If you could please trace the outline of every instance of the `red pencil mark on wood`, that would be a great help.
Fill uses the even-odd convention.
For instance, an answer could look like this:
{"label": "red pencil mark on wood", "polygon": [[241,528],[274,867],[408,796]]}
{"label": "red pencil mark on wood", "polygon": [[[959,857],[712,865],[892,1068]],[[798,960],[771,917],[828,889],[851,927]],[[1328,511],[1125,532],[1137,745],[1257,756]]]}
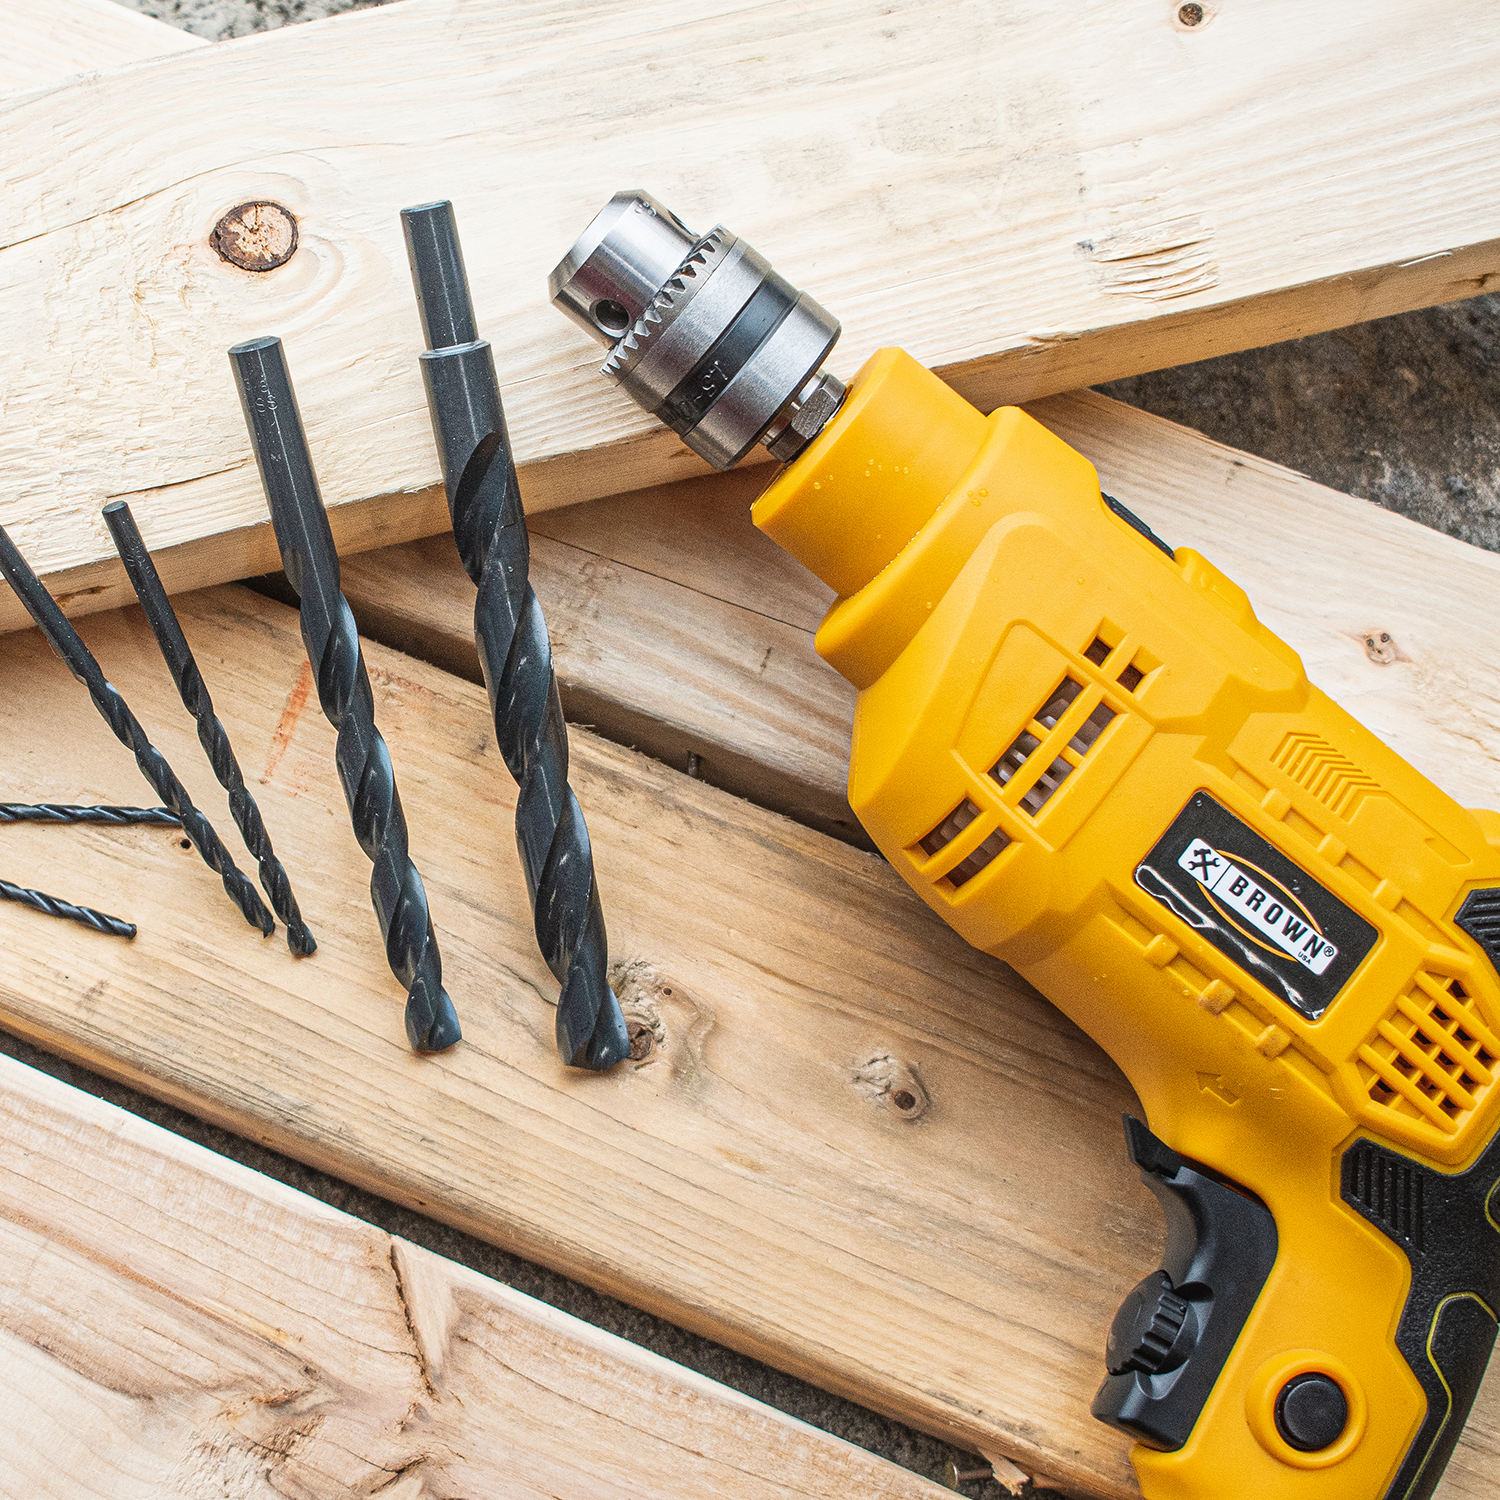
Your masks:
{"label": "red pencil mark on wood", "polygon": [[312,669],[309,662],[304,661],[297,679],[289,695],[273,737],[265,769],[261,779],[261,784],[269,784],[289,745],[291,737],[307,701],[313,685]]}

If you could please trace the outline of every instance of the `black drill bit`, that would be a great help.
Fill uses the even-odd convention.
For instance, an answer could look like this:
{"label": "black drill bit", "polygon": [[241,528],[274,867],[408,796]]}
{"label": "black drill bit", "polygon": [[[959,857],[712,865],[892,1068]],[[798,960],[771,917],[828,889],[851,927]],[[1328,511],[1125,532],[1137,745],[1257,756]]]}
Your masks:
{"label": "black drill bit", "polygon": [[502,757],[519,786],[515,831],[541,951],[561,987],[556,1022],[557,1046],[565,1063],[605,1070],[630,1054],[622,1009],[607,980],[608,947],[587,825],[568,780],[568,743],[545,620],[529,578],[529,542],[489,343],[479,341],[451,203],[443,202],[403,210],[402,219],[425,341],[421,363],[458,551],[476,586],[475,633]]}
{"label": "black drill bit", "polygon": [[0,879],[0,898],[26,906],[45,914],[74,921],[103,934],[133,939],[137,933],[136,925],[87,907],[78,906],[40,892]]}
{"label": "black drill bit", "polygon": [[375,724],[373,697],[352,613],[340,591],[340,568],[327,515],[319,492],[280,340],[271,336],[243,343],[229,350],[285,571],[300,599],[301,630],[323,712],[337,730],[336,765],[356,837],[372,863],[371,894],[391,970],[408,990],[405,1021],[410,1046],[417,1051],[441,1051],[460,1041],[459,1019],[442,984],[441,960],[421,878],[409,856],[407,828],[387,747]]}
{"label": "black drill bit", "polygon": [[303,920],[284,867],[276,856],[259,810],[245,783],[226,731],[214,710],[213,702],[153,562],[126,502],[120,499],[104,506],[103,516],[185,707],[196,719],[199,738],[216,778],[227,793],[231,814],[248,851],[257,860],[260,882],[274,911],[285,925],[289,949],[300,957],[316,952],[316,942]]}
{"label": "black drill bit", "polygon": [[159,751],[152,746],[144,730],[55,601],[50,596],[5,531],[0,526],[0,569],[57,655],[87,689],[95,705],[118,739],[134,754],[138,767],[166,806],[177,816],[184,832],[208,866],[221,876],[224,888],[249,923],[268,936],[274,929],[274,920],[251,883],[237,867],[212,826],[194,806],[186,790]]}
{"label": "black drill bit", "polygon": [[49,804],[0,803],[0,824],[19,823],[37,823],[57,825],[73,825],[88,824],[112,826],[140,825],[181,826],[178,817],[165,807],[143,808],[138,807]]}

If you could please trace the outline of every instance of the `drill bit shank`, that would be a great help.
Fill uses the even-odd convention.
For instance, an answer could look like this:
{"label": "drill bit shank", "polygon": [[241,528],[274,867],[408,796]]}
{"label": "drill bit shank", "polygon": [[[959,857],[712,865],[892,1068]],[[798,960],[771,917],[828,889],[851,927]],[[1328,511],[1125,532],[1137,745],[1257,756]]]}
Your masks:
{"label": "drill bit shank", "polygon": [[501,754],[518,785],[516,835],[539,947],[561,988],[556,1023],[559,1053],[571,1065],[603,1070],[629,1055],[629,1042],[620,1006],[607,981],[607,940],[587,825],[568,780],[568,741],[542,609],[529,582],[529,543],[489,344],[478,340],[451,203],[407,209],[402,216],[428,353],[421,362],[459,554],[477,590],[475,632]]}
{"label": "drill bit shank", "polygon": [[327,516],[318,488],[279,338],[262,338],[235,346],[230,352],[285,571],[299,596],[301,629],[323,712],[337,730],[336,765],[357,840],[372,863],[371,894],[392,971],[407,990],[406,1031],[414,1051],[439,1051],[458,1043],[461,1035],[457,1014],[442,984],[441,960],[422,881],[409,855],[407,830],[387,746],[375,724],[373,697],[352,614],[340,590],[340,568]]}

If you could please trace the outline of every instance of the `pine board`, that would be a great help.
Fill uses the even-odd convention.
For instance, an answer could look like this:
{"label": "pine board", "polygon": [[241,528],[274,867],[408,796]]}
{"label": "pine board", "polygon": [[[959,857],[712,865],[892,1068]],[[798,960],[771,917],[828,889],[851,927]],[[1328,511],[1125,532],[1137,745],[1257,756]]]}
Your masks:
{"label": "pine board", "polygon": [[14,1061],[0,1057],[0,1389],[5,1414],[0,1493],[21,1500],[156,1500],[165,1494],[218,1497],[383,1495],[388,1500],[468,1494],[491,1500],[818,1500],[841,1493],[893,1500],[939,1500],[940,1487],[459,1265],[381,1231]]}
{"label": "pine board", "polygon": [[[304,962],[247,929],[210,872],[165,829],[7,829],[2,873],[140,922],[131,945],[0,905],[0,1023],[52,1050],[917,1426],[1063,1479],[1080,1496],[1132,1495],[1125,1441],[1088,1417],[1104,1333],[1119,1297],[1156,1262],[1162,1231],[1156,1207],[1124,1159],[1118,1118],[1132,1098],[1114,1066],[1054,1009],[931,917],[881,861],[579,731],[572,736],[573,777],[592,831],[611,943],[630,1013],[663,1030],[653,1057],[600,1078],[563,1070],[552,1051],[554,987],[536,951],[512,839],[514,788],[494,750],[481,689],[376,646],[368,650],[377,701],[466,1038],[450,1055],[418,1059],[404,1045],[401,990],[387,972],[367,893],[369,866],[353,841],[332,767],[333,731],[302,697],[308,683],[293,611],[237,587],[183,596],[180,614],[321,948]],[[8,797],[134,801],[144,785],[85,697],[33,632],[15,632],[0,655],[0,751]],[[83,626],[100,659],[205,808],[222,806],[135,609],[92,616]],[[918,1119],[900,1117],[889,1098],[900,1082],[929,1101]]]}
{"label": "pine board", "polygon": [[[1278,0],[1210,8],[1204,25],[1184,29],[1163,0],[1026,0],[1002,7],[923,0],[896,10],[867,1],[703,0],[412,0],[194,51],[0,104],[0,386],[0,516],[78,611],[121,603],[123,580],[97,516],[104,499],[128,494],[175,588],[263,572],[274,554],[223,349],[271,329],[283,335],[344,549],[432,534],[445,522],[417,366],[419,338],[396,217],[402,205],[450,195],[458,205],[482,328],[492,338],[533,510],[696,473],[685,449],[596,377],[597,350],[545,302],[544,275],[614,188],[647,185],[697,227],[727,222],[844,319],[837,367],[850,373],[878,343],[899,342],[987,407],[1475,293],[1500,271],[1500,10],[1371,0],[1353,27],[1342,9]],[[302,248],[283,270],[256,275],[218,261],[207,238],[226,208],[256,197],[282,201],[301,218]],[[7,602],[0,627],[23,623]]]}
{"label": "pine board", "polygon": [[205,46],[202,39],[131,10],[113,0],[0,0],[0,93],[48,87],[75,74],[120,66],[129,62]]}

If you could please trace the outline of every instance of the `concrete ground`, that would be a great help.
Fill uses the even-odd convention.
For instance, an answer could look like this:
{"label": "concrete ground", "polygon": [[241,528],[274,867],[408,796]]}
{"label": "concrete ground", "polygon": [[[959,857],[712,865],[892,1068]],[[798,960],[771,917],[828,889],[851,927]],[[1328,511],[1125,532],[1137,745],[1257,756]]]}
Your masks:
{"label": "concrete ground", "polygon": [[[1127,379],[1102,387],[1107,393],[1493,551],[1500,543],[1500,295],[1381,320],[1268,348]],[[976,1461],[944,1444],[520,1259],[2,1035],[1,1050],[381,1227],[477,1269],[934,1479],[950,1458],[972,1468]],[[118,0],[207,39],[223,39],[397,0]],[[999,1497],[997,1485],[965,1485],[967,1494]]]}

